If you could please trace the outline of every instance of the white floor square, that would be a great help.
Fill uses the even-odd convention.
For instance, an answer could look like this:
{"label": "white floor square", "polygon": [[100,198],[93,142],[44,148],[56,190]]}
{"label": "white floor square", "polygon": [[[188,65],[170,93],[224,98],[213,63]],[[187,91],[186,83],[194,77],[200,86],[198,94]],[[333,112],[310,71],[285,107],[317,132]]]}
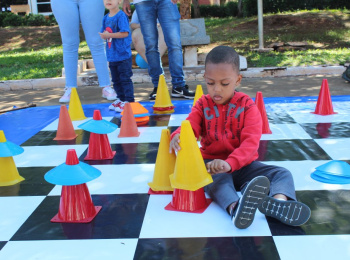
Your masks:
{"label": "white floor square", "polygon": [[327,190],[350,189],[350,184],[329,184],[320,182],[315,180],[311,178],[311,174],[315,169],[317,167],[329,162],[328,160],[321,160],[317,161],[264,161],[266,164],[279,166],[283,167],[287,169],[292,173],[294,181],[295,186],[295,190]]}
{"label": "white floor square", "polygon": [[161,133],[163,129],[167,129],[166,125],[163,127],[138,127],[138,132],[139,130],[140,134],[138,137],[118,137],[118,136],[120,132],[120,128],[109,134],[108,135],[109,142],[112,144],[121,143],[151,143],[160,142]]}
{"label": "white floor square", "polygon": [[271,233],[264,215],[257,210],[253,224],[246,229],[237,229],[232,223],[229,215],[214,202],[201,214],[174,211],[170,211],[163,209],[172,201],[172,195],[151,195],[149,201],[140,235],[140,238],[154,238],[165,237],[169,238],[174,237],[216,237],[239,236],[271,236]]}
{"label": "white floor square", "polygon": [[288,112],[297,123],[322,123],[343,122],[349,122],[350,120],[350,114],[348,113],[341,113],[330,115],[317,115],[310,112],[314,112],[314,110],[308,111],[288,111]]}
{"label": "white floor square", "polygon": [[312,139],[306,131],[298,124],[269,124],[270,129],[272,133],[273,134],[263,134],[261,140],[277,140],[298,139]]}
{"label": "white floor square", "polygon": [[48,166],[57,166],[65,162],[68,149],[75,149],[78,157],[87,149],[88,145],[71,145],[49,146],[24,146],[24,152],[21,154],[13,157],[17,167],[34,167],[39,166],[43,167]]}
{"label": "white floor square", "polygon": [[[8,241],[16,232],[32,213],[42,201],[46,196],[22,196],[20,197],[0,197],[0,203],[1,207],[0,214],[0,241]],[[1,249],[0,256],[2,251]]]}
{"label": "white floor square", "polygon": [[[102,173],[100,177],[87,183],[88,188],[91,195],[96,194],[127,194],[148,193],[149,187],[147,183],[153,181],[154,168],[154,164],[131,164],[129,165],[94,165],[93,167],[99,169]],[[61,185],[56,185],[51,191],[49,195],[55,196],[59,196],[61,193]]]}
{"label": "white floor square", "polygon": [[350,259],[350,235],[325,235],[317,236],[309,235],[307,236],[277,236],[273,237],[274,240],[281,259],[285,260],[306,259],[331,259],[344,260]]}
{"label": "white floor square", "polygon": [[113,260],[118,259],[129,260],[133,259],[135,250],[137,245],[137,239],[98,239],[94,240],[63,240],[41,241],[9,241],[0,252],[0,260],[36,259],[46,259],[55,260],[70,259],[74,260],[77,259],[92,260],[101,259],[106,260],[110,259]]}
{"label": "white floor square", "polygon": [[181,126],[182,121],[186,120],[186,119],[188,116],[188,114],[172,114],[170,117],[169,123],[168,126]]}
{"label": "white floor square", "polygon": [[350,138],[341,138],[337,139],[315,139],[315,143],[316,141],[320,147],[334,160],[350,160]]}

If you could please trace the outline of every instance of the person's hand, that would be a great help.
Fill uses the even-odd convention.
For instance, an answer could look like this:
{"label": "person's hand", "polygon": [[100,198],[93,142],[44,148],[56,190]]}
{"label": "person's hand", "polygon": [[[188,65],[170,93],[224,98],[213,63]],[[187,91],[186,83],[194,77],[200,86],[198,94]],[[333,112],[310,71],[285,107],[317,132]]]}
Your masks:
{"label": "person's hand", "polygon": [[216,159],[212,161],[211,161],[206,164],[207,170],[210,174],[226,173],[230,171],[231,171],[231,166],[225,161],[220,159]]}
{"label": "person's hand", "polygon": [[174,4],[177,4],[178,0],[172,0],[170,1]]}
{"label": "person's hand", "polygon": [[110,35],[111,34],[107,31],[105,31],[102,33],[99,32],[101,38],[105,40],[111,38]]}
{"label": "person's hand", "polygon": [[123,11],[129,16],[131,16],[131,11],[130,4],[129,0],[123,0]]}
{"label": "person's hand", "polygon": [[173,149],[176,153],[177,152],[181,149],[180,144],[180,134],[176,134],[171,141],[169,147],[169,153],[172,153]]}

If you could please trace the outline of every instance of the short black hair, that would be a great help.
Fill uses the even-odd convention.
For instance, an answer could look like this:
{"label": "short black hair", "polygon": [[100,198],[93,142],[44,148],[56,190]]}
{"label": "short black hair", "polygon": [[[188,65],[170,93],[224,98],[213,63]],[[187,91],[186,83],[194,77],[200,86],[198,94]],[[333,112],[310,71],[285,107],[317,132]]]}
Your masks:
{"label": "short black hair", "polygon": [[234,70],[239,74],[240,66],[240,61],[238,53],[231,47],[227,46],[218,46],[214,48],[207,54],[205,61],[205,66],[209,63],[217,64],[221,63],[230,64],[232,65]]}

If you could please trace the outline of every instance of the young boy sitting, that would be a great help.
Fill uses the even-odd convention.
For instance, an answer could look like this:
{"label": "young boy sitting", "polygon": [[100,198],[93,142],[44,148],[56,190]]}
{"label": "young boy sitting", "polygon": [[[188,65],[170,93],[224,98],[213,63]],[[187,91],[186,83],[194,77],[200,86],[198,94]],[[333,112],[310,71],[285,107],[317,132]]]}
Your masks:
{"label": "young boy sitting", "polygon": [[[285,168],[263,164],[257,160],[259,143],[262,133],[262,120],[260,112],[251,98],[247,95],[236,90],[243,78],[239,71],[239,56],[233,48],[225,46],[217,46],[208,53],[205,62],[205,72],[204,76],[209,94],[203,96],[198,100],[187,118],[190,122],[196,138],[201,137],[201,152],[206,164],[207,169],[213,178],[213,183],[206,186],[205,190],[218,205],[228,212],[237,228],[243,229],[249,227],[253,221],[257,209],[264,214],[275,218],[288,225],[297,226],[306,223],[310,216],[310,209],[303,203],[296,201],[295,189],[292,174]],[[181,141],[179,137],[180,127],[171,136],[170,150],[180,151]],[[240,199],[236,190],[240,190],[243,195]]]}

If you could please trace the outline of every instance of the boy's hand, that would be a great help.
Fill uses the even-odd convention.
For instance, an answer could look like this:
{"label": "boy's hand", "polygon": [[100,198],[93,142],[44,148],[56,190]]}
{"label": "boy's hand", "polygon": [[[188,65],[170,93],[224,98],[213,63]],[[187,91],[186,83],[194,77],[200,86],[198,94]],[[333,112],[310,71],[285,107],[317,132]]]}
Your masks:
{"label": "boy's hand", "polygon": [[180,144],[180,134],[176,134],[171,141],[169,147],[169,153],[173,153],[172,152],[173,149],[176,153],[177,152],[181,149]]}
{"label": "boy's hand", "polygon": [[110,33],[107,31],[105,31],[102,33],[99,32],[101,38],[105,40],[111,38],[109,35]]}
{"label": "boy's hand", "polygon": [[207,170],[210,174],[226,173],[230,171],[231,171],[231,166],[225,161],[220,159],[216,159],[212,161],[211,161],[206,164]]}
{"label": "boy's hand", "polygon": [[123,8],[123,11],[129,16],[131,16],[131,14],[130,1],[128,0],[123,0],[123,6],[122,4]]}

